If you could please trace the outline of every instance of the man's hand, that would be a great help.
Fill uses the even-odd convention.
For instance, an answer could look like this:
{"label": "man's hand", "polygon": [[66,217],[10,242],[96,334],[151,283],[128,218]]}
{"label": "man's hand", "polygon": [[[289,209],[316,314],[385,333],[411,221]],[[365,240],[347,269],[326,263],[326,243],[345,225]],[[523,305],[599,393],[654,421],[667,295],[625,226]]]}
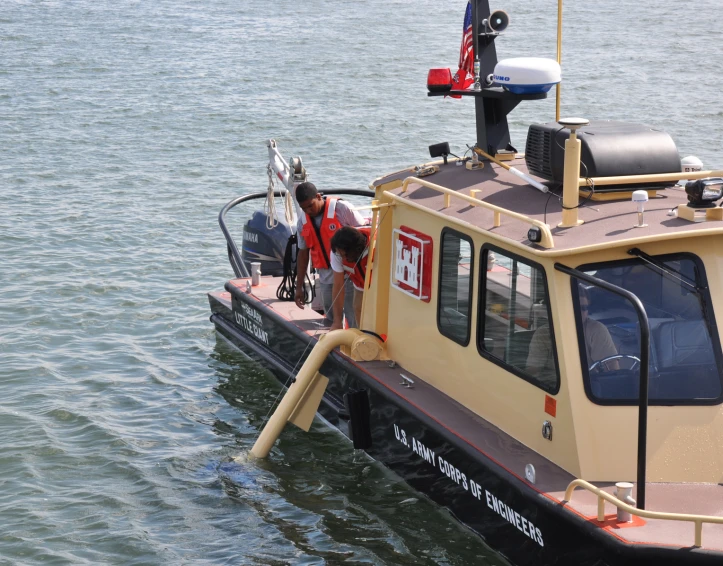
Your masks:
{"label": "man's hand", "polygon": [[342,323],[342,321],[340,321],[334,320],[331,325],[330,327],[330,331],[336,330],[340,330],[343,328]]}
{"label": "man's hand", "polygon": [[304,300],[304,289],[297,286],[295,291],[295,295],[294,299],[295,303],[300,309],[304,309],[305,305]]}

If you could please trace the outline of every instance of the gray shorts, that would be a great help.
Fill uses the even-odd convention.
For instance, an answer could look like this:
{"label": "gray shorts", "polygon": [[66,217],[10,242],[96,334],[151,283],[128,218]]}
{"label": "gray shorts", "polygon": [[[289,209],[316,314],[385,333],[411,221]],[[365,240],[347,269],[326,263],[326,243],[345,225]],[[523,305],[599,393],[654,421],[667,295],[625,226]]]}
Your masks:
{"label": "gray shorts", "polygon": [[[349,328],[358,328],[354,310],[354,287],[350,280],[345,281],[345,292],[343,313],[348,324]],[[332,294],[333,288],[333,284],[324,284],[317,280],[317,291],[320,295],[325,313],[325,321],[329,326],[333,320],[333,308],[332,310],[333,299]]]}

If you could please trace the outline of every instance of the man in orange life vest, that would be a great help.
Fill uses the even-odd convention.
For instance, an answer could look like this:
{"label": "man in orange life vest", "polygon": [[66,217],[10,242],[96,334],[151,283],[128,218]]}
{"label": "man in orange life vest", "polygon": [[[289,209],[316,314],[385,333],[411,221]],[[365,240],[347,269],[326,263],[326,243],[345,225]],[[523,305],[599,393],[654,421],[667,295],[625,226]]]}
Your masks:
{"label": "man in orange life vest", "polygon": [[341,303],[347,293],[344,282],[347,278],[353,285],[353,305],[357,326],[361,319],[361,311],[363,295],[369,252],[369,247],[371,228],[367,227],[356,228],[348,226],[337,230],[331,240],[331,249],[333,253],[331,260],[331,264],[334,274],[333,295],[338,297],[338,301],[334,305],[334,320],[330,330],[340,329],[342,325],[337,325],[336,321],[341,318],[336,311],[341,309]]}
{"label": "man in orange life vest", "polygon": [[[297,226],[298,239],[297,280],[295,295],[295,302],[299,308],[304,308],[304,300],[303,296],[304,280],[310,258],[319,275],[319,289],[326,318],[330,321],[338,321],[337,328],[342,328],[343,317],[342,310],[346,316],[349,327],[356,327],[356,321],[354,317],[352,284],[348,282],[349,293],[346,293],[346,305],[344,294],[335,301],[336,294],[332,294],[333,274],[331,267],[331,239],[335,232],[345,226],[363,224],[363,219],[352,206],[339,198],[331,197],[321,197],[313,183],[305,182],[297,186],[295,192],[297,201],[304,214],[299,220]],[[339,313],[336,319],[332,303],[339,306]]]}

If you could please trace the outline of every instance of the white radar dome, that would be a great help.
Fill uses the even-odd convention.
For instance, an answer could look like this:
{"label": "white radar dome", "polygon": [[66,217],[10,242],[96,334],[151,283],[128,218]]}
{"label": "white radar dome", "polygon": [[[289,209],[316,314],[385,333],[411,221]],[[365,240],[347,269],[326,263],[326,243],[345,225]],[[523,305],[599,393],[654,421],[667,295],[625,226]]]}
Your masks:
{"label": "white radar dome", "polygon": [[494,84],[501,86],[515,94],[529,94],[546,92],[561,81],[561,66],[554,60],[545,58],[523,57],[502,60],[495,66],[493,78]]}
{"label": "white radar dome", "polygon": [[702,161],[698,158],[694,156],[687,156],[681,160],[681,167],[684,172],[694,172],[701,171],[703,167]]}

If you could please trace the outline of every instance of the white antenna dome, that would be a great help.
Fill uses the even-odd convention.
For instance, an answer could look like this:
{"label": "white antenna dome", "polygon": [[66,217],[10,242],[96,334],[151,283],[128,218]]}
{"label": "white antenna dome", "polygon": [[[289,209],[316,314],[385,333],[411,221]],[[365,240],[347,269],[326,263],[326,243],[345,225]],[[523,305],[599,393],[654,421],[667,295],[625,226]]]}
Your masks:
{"label": "white antenna dome", "polygon": [[515,94],[526,94],[547,92],[553,86],[561,81],[561,66],[554,60],[545,58],[523,57],[502,60],[495,66],[493,78],[495,84],[501,86]]}
{"label": "white antenna dome", "polygon": [[703,164],[701,160],[695,156],[688,156],[680,160],[683,172],[695,172],[703,170]]}

